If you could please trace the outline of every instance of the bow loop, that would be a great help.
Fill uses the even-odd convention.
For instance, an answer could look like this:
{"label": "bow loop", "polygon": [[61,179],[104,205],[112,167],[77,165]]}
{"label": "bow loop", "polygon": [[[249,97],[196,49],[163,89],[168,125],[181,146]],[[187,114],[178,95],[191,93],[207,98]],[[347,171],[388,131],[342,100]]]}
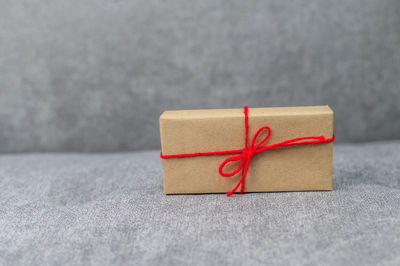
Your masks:
{"label": "bow loop", "polygon": [[[258,129],[258,130],[255,134],[252,139],[251,146],[250,146],[252,150],[253,153],[257,151],[259,148],[263,146],[263,145],[267,140],[270,136],[271,132],[271,130],[269,126],[264,126]],[[256,144],[256,142],[258,138],[264,131],[266,131],[266,135]]]}
{"label": "bow loop", "polygon": [[[226,177],[230,177],[236,175],[243,167],[246,162],[246,158],[242,153],[241,155],[233,156],[229,157],[222,162],[219,167],[219,172],[221,176]],[[238,167],[234,170],[230,172],[224,172],[224,167],[228,164],[232,162],[237,162],[235,161],[240,161]]]}

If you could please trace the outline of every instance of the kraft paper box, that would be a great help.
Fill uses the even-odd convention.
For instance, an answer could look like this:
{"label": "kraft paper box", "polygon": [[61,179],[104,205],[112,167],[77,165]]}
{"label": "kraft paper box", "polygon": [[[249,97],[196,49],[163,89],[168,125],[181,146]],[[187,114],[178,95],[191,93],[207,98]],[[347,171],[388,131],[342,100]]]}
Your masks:
{"label": "kraft paper box", "polygon": [[[267,150],[254,155],[251,159],[245,181],[244,192],[300,191],[332,190],[332,142],[314,144],[298,145]],[[160,131],[162,155],[184,154],[243,149],[245,136],[245,127],[243,108],[233,109],[197,110],[165,111],[160,117]],[[333,135],[333,111],[327,106],[309,106],[305,107],[248,108],[248,144],[260,126],[270,126],[270,136],[263,145],[270,145],[294,138],[313,136],[323,136],[330,139]],[[241,178],[240,172],[232,177],[222,177],[218,170],[221,163],[231,155],[214,155],[163,159],[164,189],[164,194],[213,193],[225,193],[232,190]],[[236,167],[233,162],[232,170]]]}

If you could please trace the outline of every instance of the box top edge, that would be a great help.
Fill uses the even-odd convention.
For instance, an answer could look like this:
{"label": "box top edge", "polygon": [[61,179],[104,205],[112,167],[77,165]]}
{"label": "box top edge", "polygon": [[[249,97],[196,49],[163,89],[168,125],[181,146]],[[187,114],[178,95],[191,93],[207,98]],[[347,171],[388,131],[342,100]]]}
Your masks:
{"label": "box top edge", "polygon": [[[327,105],[318,105],[314,106],[301,106],[279,107],[263,107],[249,108],[249,116],[272,115],[270,116],[289,115],[302,115],[325,114],[333,114],[333,110]],[[183,110],[166,110],[160,115],[160,119],[193,119],[209,117],[234,117],[243,116],[243,108],[233,108],[231,109],[205,109]]]}

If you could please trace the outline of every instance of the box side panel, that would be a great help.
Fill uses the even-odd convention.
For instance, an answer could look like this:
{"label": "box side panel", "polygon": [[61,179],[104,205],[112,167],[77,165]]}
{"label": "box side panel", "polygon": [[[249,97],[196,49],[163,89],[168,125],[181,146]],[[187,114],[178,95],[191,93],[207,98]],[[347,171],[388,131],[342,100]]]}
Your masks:
{"label": "box side panel", "polygon": [[[246,191],[292,191],[315,190],[332,190],[332,143],[289,147],[266,151],[257,155],[252,158],[246,180]],[[160,126],[162,149],[166,154],[217,151],[217,150],[238,149],[244,147],[244,125],[243,118],[222,118],[172,119],[160,119]],[[213,156],[168,159],[163,160],[164,176],[164,192],[168,194],[191,193],[211,193],[226,192],[232,189],[239,179],[241,174],[228,178],[221,177],[218,172],[219,165],[227,156],[223,155]],[[249,126],[250,139],[260,126],[267,125],[271,127],[271,135],[267,144],[275,143],[292,138],[310,136],[320,136],[331,137],[333,132],[333,113],[326,113],[307,115],[258,116],[252,117],[250,111]]]}

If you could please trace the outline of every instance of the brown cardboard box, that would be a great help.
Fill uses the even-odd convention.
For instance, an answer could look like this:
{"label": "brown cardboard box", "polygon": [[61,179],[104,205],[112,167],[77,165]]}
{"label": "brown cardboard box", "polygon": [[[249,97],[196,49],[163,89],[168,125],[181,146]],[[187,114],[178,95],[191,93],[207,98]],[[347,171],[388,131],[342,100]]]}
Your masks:
{"label": "brown cardboard box", "polygon": [[[252,157],[245,180],[245,192],[292,191],[332,190],[332,142],[312,145],[305,145],[285,147],[264,151]],[[245,129],[243,108],[232,109],[165,111],[160,117],[160,131],[162,151],[163,155],[243,149]],[[333,111],[327,106],[309,106],[303,107],[250,108],[248,117],[249,131],[249,143],[258,129],[263,126],[270,126],[271,134],[265,145],[269,145],[297,137],[322,136],[330,139],[333,135]],[[231,177],[221,177],[218,171],[219,166],[229,155],[211,155],[192,157],[163,159],[164,183],[164,194],[204,193],[224,193],[232,190],[241,178],[240,173]]]}

